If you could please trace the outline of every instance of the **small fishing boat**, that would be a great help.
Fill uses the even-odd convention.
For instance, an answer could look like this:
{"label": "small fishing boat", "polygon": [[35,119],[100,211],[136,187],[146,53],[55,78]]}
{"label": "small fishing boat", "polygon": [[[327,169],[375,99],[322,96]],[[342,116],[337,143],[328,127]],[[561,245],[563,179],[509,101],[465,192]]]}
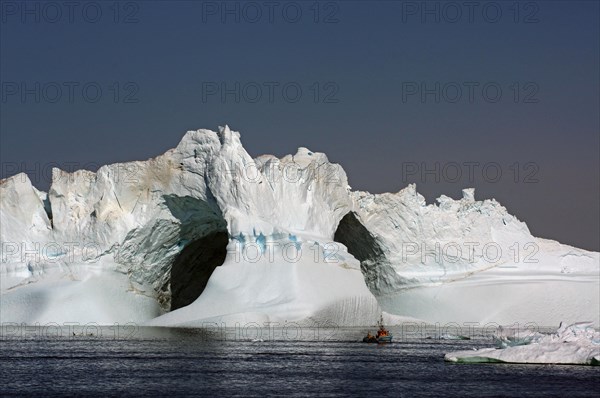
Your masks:
{"label": "small fishing boat", "polygon": [[380,344],[387,343],[391,343],[393,337],[389,331],[384,327],[383,323],[382,315],[378,324],[379,328],[375,336],[368,332],[367,336],[363,338],[363,342],[368,343],[376,343]]}

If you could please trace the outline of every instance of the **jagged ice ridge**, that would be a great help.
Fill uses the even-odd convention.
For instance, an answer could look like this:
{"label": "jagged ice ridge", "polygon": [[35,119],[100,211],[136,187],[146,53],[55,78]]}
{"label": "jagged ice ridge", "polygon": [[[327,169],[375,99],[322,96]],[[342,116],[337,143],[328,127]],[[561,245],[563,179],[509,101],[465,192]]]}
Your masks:
{"label": "jagged ice ridge", "polygon": [[161,326],[200,326],[207,322],[272,322],[323,323],[351,326],[373,324],[383,311],[390,322],[416,318],[429,322],[534,323],[546,325],[587,320],[598,323],[600,310],[599,254],[532,236],[525,224],[511,215],[495,200],[476,201],[473,189],[465,189],[459,201],[443,196],[429,206],[413,184],[396,193],[373,194],[352,190],[342,167],[329,162],[326,155],[303,148],[280,159],[267,154],[253,159],[241,145],[239,133],[225,127],[218,131],[202,130],[187,132],[177,147],[149,160],[102,166],[96,173],[84,170],[69,173],[53,168],[53,181],[48,193],[38,191],[24,173],[0,181],[0,231],[2,244],[0,278],[0,322],[38,323],[91,322],[102,324],[133,322]]}

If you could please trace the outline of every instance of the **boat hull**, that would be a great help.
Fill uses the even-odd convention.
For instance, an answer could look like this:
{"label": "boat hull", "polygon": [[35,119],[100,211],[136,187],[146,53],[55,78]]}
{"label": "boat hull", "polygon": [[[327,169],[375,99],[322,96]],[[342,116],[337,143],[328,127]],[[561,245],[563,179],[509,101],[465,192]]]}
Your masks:
{"label": "boat hull", "polygon": [[378,338],[374,337],[369,338],[365,337],[363,338],[363,342],[366,343],[379,343],[377,344],[391,343],[392,341],[393,336],[389,335],[390,336],[383,336]]}
{"label": "boat hull", "polygon": [[394,337],[390,335],[388,336],[384,336],[377,338],[378,343],[391,343],[392,341],[392,337]]}

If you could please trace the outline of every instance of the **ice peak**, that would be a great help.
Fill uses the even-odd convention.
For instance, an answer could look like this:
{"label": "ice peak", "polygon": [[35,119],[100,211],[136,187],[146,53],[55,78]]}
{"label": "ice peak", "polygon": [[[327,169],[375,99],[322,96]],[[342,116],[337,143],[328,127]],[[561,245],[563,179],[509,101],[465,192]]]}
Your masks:
{"label": "ice peak", "polygon": [[225,126],[218,126],[219,133],[224,134],[229,134],[231,131],[228,125],[226,123]]}
{"label": "ice peak", "polygon": [[231,130],[227,124],[224,126],[219,126],[218,130],[218,135],[221,142],[223,146],[230,145],[236,145],[241,146],[240,136],[239,132]]}
{"label": "ice peak", "polygon": [[299,147],[296,152],[296,153],[293,157],[294,161],[308,164],[315,161],[320,164],[329,162],[328,158],[327,158],[326,154],[318,152],[314,152],[309,149],[305,147]]}
{"label": "ice peak", "polygon": [[[225,148],[233,149],[233,152],[245,152],[241,143],[239,132],[230,130],[229,125],[218,127],[218,132],[208,129],[191,130],[186,133],[177,146],[176,151],[182,153],[185,157],[209,157],[219,152]],[[207,154],[202,156],[201,153]]]}
{"label": "ice peak", "polygon": [[307,148],[305,147],[299,147],[297,150],[296,155],[313,155],[313,152]]}
{"label": "ice peak", "polygon": [[24,184],[33,186],[32,185],[32,183],[27,174],[23,172],[20,172],[20,173],[13,175],[3,179],[0,179],[0,186],[8,187],[9,185],[14,186],[14,184],[18,182]]}
{"label": "ice peak", "polygon": [[464,200],[470,202],[475,202],[474,193],[475,195],[475,189],[473,188],[462,189],[463,199]]}

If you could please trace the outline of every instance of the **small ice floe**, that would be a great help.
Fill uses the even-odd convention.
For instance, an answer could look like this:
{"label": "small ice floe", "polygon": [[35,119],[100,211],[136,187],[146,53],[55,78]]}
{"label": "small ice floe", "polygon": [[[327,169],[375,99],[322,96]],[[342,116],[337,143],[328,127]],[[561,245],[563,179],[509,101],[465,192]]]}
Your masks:
{"label": "small ice floe", "polygon": [[470,337],[466,336],[450,334],[444,334],[440,336],[440,339],[445,340],[470,340]]}
{"label": "small ice floe", "polygon": [[488,363],[492,362],[509,363],[568,364],[593,365],[600,365],[600,332],[593,328],[591,322],[581,322],[566,326],[562,322],[556,333],[549,334],[530,333],[526,336],[516,331],[504,330],[496,338],[499,347],[447,353],[444,359],[449,362],[470,363]]}

